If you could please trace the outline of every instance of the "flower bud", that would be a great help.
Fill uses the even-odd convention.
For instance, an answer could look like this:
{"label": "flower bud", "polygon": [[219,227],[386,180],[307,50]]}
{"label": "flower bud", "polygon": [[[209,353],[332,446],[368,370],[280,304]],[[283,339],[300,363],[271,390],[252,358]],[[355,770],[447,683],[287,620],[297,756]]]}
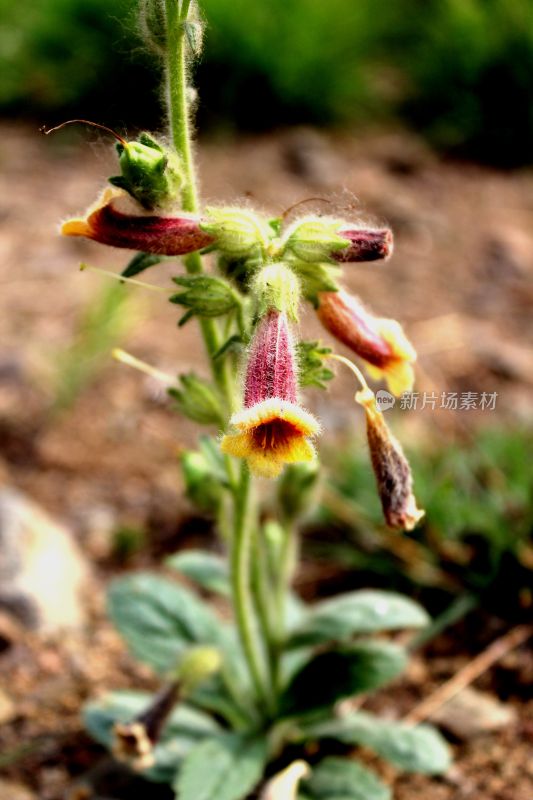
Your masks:
{"label": "flower bud", "polygon": [[255,213],[246,209],[234,208],[211,208],[207,210],[208,220],[202,223],[202,229],[216,241],[216,247],[224,257],[231,259],[245,259],[252,258],[266,251],[269,241],[273,235],[272,229]]}
{"label": "flower bud", "polygon": [[216,648],[208,646],[198,646],[189,648],[181,658],[177,672],[177,676],[182,694],[185,697],[189,696],[196,688],[207,680],[220,670],[222,665],[222,658],[220,652]]}
{"label": "flower bud", "polygon": [[108,182],[126,191],[146,209],[164,208],[176,202],[184,180],[180,160],[175,152],[163,146],[147,133],[141,133],[138,141],[118,143],[117,148],[122,175],[110,178]]}
{"label": "flower bud", "polygon": [[264,315],[269,309],[275,309],[280,312],[287,314],[288,318],[297,321],[300,296],[300,286],[299,281],[295,274],[287,265],[278,262],[267,265],[259,270],[254,280],[254,294],[258,300],[258,311],[260,316]]}
{"label": "flower bud", "polygon": [[367,429],[367,439],[373,468],[385,519],[389,527],[411,531],[426,512],[417,508],[416,501],[412,489],[412,477],[410,467],[400,444],[390,432],[382,414],[377,406],[374,394],[367,388],[356,395],[356,399],[365,409]]}
{"label": "flower bud", "polygon": [[385,378],[390,391],[397,396],[412,389],[414,374],[412,364],[416,359],[416,352],[406,337],[399,323],[394,320],[374,317],[363,305],[358,298],[341,290],[337,292],[326,292],[319,295],[318,317],[325,328],[366,362],[366,368],[370,375],[376,379]]}
{"label": "flower bud", "polygon": [[312,506],[313,494],[317,484],[319,473],[316,462],[289,465],[280,479],[278,487],[278,500],[283,517],[293,520],[305,514]]}
{"label": "flower bud", "polygon": [[295,800],[299,797],[298,788],[300,781],[305,778],[310,774],[310,768],[308,764],[302,760],[296,760],[284,769],[276,774],[266,783],[260,796],[260,800]]}
{"label": "flower bud", "polygon": [[181,388],[169,388],[168,393],[173,399],[177,408],[183,415],[200,424],[224,426],[225,417],[222,402],[215,389],[209,382],[198,377],[193,373],[180,376]]}
{"label": "flower bud", "polygon": [[85,218],[74,218],[62,224],[61,231],[63,235],[85,237],[106,245],[168,256],[184,255],[201,249],[212,243],[212,237],[203,231],[197,218],[188,216],[170,217],[125,213],[117,208],[117,204],[128,196],[122,190],[116,189],[106,189],[100,199],[88,210]]}
{"label": "flower bud", "polygon": [[332,253],[332,258],[341,263],[358,262],[366,262],[383,259],[388,259],[393,253],[393,237],[391,229],[356,229],[342,229],[338,231],[338,236],[349,243],[349,245]]}
{"label": "flower bud", "polygon": [[239,299],[230,285],[221,278],[205,275],[186,276],[174,277],[173,281],[179,285],[185,287],[185,291],[173,295],[169,298],[171,302],[182,306],[188,309],[187,313],[182,318],[179,324],[183,325],[192,316],[207,318],[222,316],[229,313],[237,308]]}
{"label": "flower bud", "polygon": [[320,427],[314,417],[302,408],[297,402],[297,379],[295,347],[286,315],[272,308],[258,323],[250,348],[244,384],[244,408],[231,417],[230,423],[237,431],[224,436],[221,443],[222,451],[233,456],[247,459],[250,468],[255,474],[270,478],[278,476],[286,463],[313,461],[316,453],[308,438],[318,433]]}

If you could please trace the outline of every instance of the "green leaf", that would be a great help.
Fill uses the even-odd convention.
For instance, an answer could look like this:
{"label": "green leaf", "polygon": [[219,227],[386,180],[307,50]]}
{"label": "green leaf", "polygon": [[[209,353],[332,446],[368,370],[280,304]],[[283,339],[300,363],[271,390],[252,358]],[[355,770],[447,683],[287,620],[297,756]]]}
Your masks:
{"label": "green leaf", "polygon": [[196,643],[217,645],[222,643],[222,622],[214,616],[209,607],[184,588],[165,579],[146,573],[139,573],[113,580],[108,593],[108,609],[110,617],[135,657],[151,666],[162,674],[176,666],[177,659],[186,647]]}
{"label": "green leaf", "polygon": [[358,762],[342,758],[332,757],[325,759],[314,768],[310,777],[302,781],[299,800],[391,800],[391,790],[386,786],[369,770]]}
{"label": "green leaf", "polygon": [[430,622],[429,618],[425,611],[414,601],[397,593],[374,590],[362,590],[341,595],[314,605],[302,623],[292,631],[287,647],[296,647],[319,644],[329,641],[345,641],[357,634],[366,634],[380,631],[424,627]]}
{"label": "green leaf", "polygon": [[300,387],[315,386],[323,389],[327,389],[327,381],[333,380],[334,374],[329,368],[324,366],[324,362],[332,351],[329,347],[323,346],[317,341],[300,341],[297,346],[297,354],[299,370],[298,375]]}
{"label": "green leaf", "polygon": [[174,785],[179,800],[241,800],[247,796],[261,780],[267,758],[267,749],[266,742],[263,738],[234,734],[227,734],[211,738],[199,744],[192,750],[184,761]]}
{"label": "green leaf", "polygon": [[[154,748],[155,765],[144,773],[151,780],[166,782],[172,781],[177,768],[187,753],[204,738],[218,733],[221,729],[212,717],[182,703],[174,709],[162,731],[160,740]],[[147,692],[117,691],[106,695],[100,700],[87,704],[83,713],[85,725],[92,737],[110,750],[113,741],[112,728],[116,722],[126,723],[133,719],[149,705],[154,697]]]}
{"label": "green leaf", "polygon": [[190,549],[173,555],[166,560],[166,564],[196,583],[204,589],[225,596],[230,596],[229,573],[227,560],[220,556],[203,551]]}
{"label": "green leaf", "polygon": [[414,726],[399,722],[380,719],[366,712],[353,712],[343,717],[304,727],[303,732],[305,739],[333,739],[349,745],[361,745],[369,747],[382,757],[404,770],[426,774],[439,774],[444,772],[450,767],[450,753],[447,743],[436,729],[429,725]]}
{"label": "green leaf", "polygon": [[355,644],[342,647],[335,650],[320,653],[307,662],[294,676],[285,692],[281,702],[284,715],[295,715],[331,706],[340,699],[378,688],[392,680],[406,668],[407,656],[404,648],[390,642],[378,641],[362,641]]}
{"label": "green leaf", "polygon": [[167,259],[165,256],[141,252],[135,255],[129,262],[121,274],[123,277],[130,278],[136,276],[152,266],[153,266]]}

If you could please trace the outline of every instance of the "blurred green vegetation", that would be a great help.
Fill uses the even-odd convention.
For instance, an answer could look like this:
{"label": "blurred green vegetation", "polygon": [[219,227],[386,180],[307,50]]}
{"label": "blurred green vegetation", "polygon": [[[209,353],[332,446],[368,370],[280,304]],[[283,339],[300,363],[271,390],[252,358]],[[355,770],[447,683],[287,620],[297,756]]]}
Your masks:
{"label": "blurred green vegetation", "polygon": [[[533,474],[530,456],[533,445],[533,429],[511,427],[500,425],[480,430],[471,440],[409,453],[418,505],[427,511],[423,523],[411,533],[390,532],[385,528],[365,443],[355,444],[333,459],[315,534],[311,537],[312,549],[326,559],[334,561],[348,570],[363,570],[399,589],[430,588],[445,596],[467,594],[483,598],[500,609],[530,608],[533,601]],[[328,540],[321,539],[321,530],[327,530]]]}
{"label": "blurred green vegetation", "polygon": [[[208,24],[206,49],[197,69],[204,121],[230,127],[267,128],[288,122],[335,123],[401,119],[412,124],[440,148],[505,167],[531,162],[533,118],[533,3],[529,0],[398,0],[377,6],[375,0],[271,0],[251,3],[246,0],[201,0]],[[142,45],[137,33],[136,0],[47,0],[0,1],[0,108],[5,113],[93,116],[108,123],[157,124],[159,59]]]}

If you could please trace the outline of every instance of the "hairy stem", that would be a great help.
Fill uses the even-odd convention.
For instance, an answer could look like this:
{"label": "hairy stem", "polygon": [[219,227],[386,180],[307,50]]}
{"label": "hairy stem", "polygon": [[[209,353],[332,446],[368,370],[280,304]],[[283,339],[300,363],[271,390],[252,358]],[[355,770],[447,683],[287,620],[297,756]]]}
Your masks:
{"label": "hairy stem", "polygon": [[[196,174],[192,150],[191,126],[187,94],[187,60],[186,55],[187,39],[184,28],[190,10],[191,0],[182,0],[181,6],[177,0],[165,0],[167,48],[166,66],[168,114],[172,141],[183,167],[184,181],[181,196],[183,210],[190,213],[198,213],[199,207]],[[214,379],[227,400],[229,413],[234,409],[235,395],[226,360],[213,358],[222,344],[219,329],[214,319],[201,319],[200,324],[205,347],[209,358]],[[202,256],[197,252],[191,254],[184,259],[185,268],[189,274],[203,273]]]}
{"label": "hairy stem", "polygon": [[249,522],[250,475],[247,465],[242,463],[240,482],[235,495],[235,510],[231,560],[231,578],[234,610],[241,642],[256,692],[267,709],[271,709],[271,699],[265,684],[265,676],[262,667],[262,655],[257,641],[254,609],[250,586],[250,574],[253,526]]}

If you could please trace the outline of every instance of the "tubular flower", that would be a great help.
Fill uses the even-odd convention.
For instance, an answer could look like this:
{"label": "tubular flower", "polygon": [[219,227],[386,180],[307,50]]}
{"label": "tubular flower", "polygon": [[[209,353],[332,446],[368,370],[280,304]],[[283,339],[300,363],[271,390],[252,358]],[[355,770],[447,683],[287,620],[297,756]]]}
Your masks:
{"label": "tubular flower", "polygon": [[66,221],[61,228],[61,234],[69,236],[82,236],[106,245],[168,256],[183,255],[203,248],[212,243],[215,238],[200,228],[200,220],[190,217],[173,217],[125,213],[116,207],[118,202],[128,197],[127,193],[120,189],[112,189],[108,188],[88,211],[85,218],[78,218]]}
{"label": "tubular flower", "polygon": [[232,416],[230,423],[237,431],[224,436],[221,443],[221,451],[234,456],[247,459],[251,471],[257,475],[270,478],[277,477],[286,463],[313,461],[316,452],[308,438],[319,433],[319,425],[316,419],[299,405],[297,399],[297,380],[295,350],[286,314],[272,309],[260,321],[252,342],[246,371],[244,391],[244,408]]}
{"label": "tubular flower", "polygon": [[390,258],[393,251],[393,237],[391,229],[342,229],[337,232],[338,236],[349,241],[348,247],[331,253],[331,257],[340,263],[359,262],[364,262]]}
{"label": "tubular flower", "polygon": [[366,368],[371,377],[377,380],[385,378],[390,392],[397,396],[412,389],[414,378],[413,363],[416,359],[416,352],[404,333],[400,324],[394,320],[374,317],[362,304],[358,298],[341,289],[337,292],[320,292],[319,297],[318,317],[325,328],[366,362]]}
{"label": "tubular flower", "polygon": [[356,400],[364,407],[367,427],[367,437],[373,469],[375,474],[379,494],[386,522],[392,528],[411,531],[423,516],[425,512],[417,508],[416,501],[412,489],[412,477],[409,464],[398,441],[390,433],[383,416],[376,403],[374,394],[368,387],[356,395]]}

